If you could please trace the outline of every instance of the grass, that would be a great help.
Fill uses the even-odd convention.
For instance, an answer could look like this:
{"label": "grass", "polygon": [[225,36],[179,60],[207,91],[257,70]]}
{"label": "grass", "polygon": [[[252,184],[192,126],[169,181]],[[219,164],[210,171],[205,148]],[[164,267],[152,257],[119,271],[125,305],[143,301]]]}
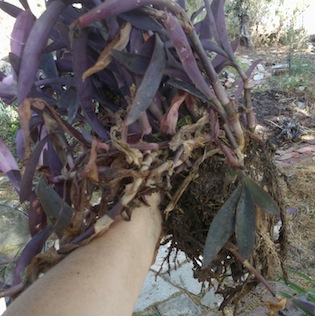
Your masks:
{"label": "grass", "polygon": [[297,54],[292,56],[289,64],[289,71],[283,75],[275,76],[270,77],[270,86],[273,90],[277,90],[290,93],[289,94],[298,92],[299,93],[304,92],[309,94],[309,98],[315,99],[315,89],[314,91],[315,83],[315,59],[307,55],[303,54]]}
{"label": "grass", "polygon": [[287,285],[280,277],[279,283],[286,287],[287,287],[288,291],[278,291],[281,296],[291,300],[294,305],[300,309],[307,315],[313,316],[315,309],[315,280],[305,274],[295,270],[290,271],[291,276],[299,277],[302,282],[300,283],[294,281],[290,281]]}
{"label": "grass", "polygon": [[15,154],[15,136],[19,126],[19,120],[18,115],[14,107],[14,106],[7,105],[3,103],[0,100],[0,137],[6,144],[10,149],[13,154]]}

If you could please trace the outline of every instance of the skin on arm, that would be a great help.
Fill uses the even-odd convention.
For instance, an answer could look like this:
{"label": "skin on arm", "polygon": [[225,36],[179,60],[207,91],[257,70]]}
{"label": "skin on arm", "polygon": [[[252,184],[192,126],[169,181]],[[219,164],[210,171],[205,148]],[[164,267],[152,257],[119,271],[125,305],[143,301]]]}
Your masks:
{"label": "skin on arm", "polygon": [[158,206],[160,202],[160,195],[155,193],[147,197],[147,201],[152,206],[141,206],[133,210],[131,221],[127,222],[120,219],[114,222],[107,232],[90,243],[74,251],[21,294],[9,307],[3,316],[20,315],[26,316],[53,315],[65,315],[69,316],[90,315],[128,316],[132,315],[135,303],[153,259],[156,247],[162,231],[162,220]]}

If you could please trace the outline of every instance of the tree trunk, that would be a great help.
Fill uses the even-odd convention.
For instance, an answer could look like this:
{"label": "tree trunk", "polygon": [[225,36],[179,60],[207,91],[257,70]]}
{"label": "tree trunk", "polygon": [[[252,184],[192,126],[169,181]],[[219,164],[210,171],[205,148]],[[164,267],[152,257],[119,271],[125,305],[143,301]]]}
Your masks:
{"label": "tree trunk", "polygon": [[245,13],[244,12],[241,16],[240,21],[241,24],[240,29],[240,44],[243,46],[250,48],[254,48],[254,46],[250,35],[249,28],[249,24],[250,20],[249,16]]}

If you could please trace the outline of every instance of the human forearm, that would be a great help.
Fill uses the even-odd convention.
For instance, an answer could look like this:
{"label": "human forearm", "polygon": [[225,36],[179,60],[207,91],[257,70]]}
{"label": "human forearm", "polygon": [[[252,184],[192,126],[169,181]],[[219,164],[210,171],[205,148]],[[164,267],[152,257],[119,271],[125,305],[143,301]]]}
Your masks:
{"label": "human forearm", "polygon": [[158,206],[160,198],[157,193],[147,198],[152,207],[143,206],[133,210],[131,222],[117,220],[104,235],[94,240],[86,246],[80,248],[73,252],[25,291],[8,309],[4,316],[17,315],[31,316],[44,315],[48,316],[53,315],[103,315],[118,316],[131,315],[138,295],[140,291],[147,272],[151,264],[155,248],[161,233],[161,218]]}

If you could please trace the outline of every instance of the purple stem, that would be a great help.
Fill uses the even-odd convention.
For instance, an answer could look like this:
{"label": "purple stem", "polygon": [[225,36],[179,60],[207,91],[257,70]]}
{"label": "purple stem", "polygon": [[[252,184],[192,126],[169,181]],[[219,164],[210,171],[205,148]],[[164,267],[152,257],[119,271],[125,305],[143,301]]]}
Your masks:
{"label": "purple stem", "polygon": [[92,23],[101,20],[108,18],[110,16],[115,15],[138,8],[148,5],[152,5],[168,9],[172,12],[183,15],[186,14],[184,9],[179,6],[178,4],[173,1],[165,0],[154,0],[156,1],[148,0],[127,0],[123,1],[111,0],[107,0],[107,1],[92,9],[88,12],[80,17],[78,21],[80,26],[83,27],[87,26]]}

